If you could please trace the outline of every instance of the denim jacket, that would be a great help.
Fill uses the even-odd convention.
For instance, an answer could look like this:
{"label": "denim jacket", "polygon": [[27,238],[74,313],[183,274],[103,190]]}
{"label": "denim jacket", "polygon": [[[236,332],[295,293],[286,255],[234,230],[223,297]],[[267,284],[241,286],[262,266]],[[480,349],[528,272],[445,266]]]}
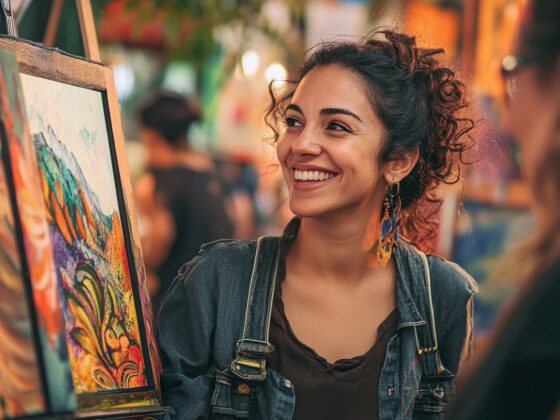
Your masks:
{"label": "denim jacket", "polygon": [[[158,318],[160,348],[163,367],[162,384],[164,404],[171,406],[171,416],[182,419],[218,419],[245,418],[269,420],[287,420],[292,418],[295,402],[295,391],[292,382],[278,372],[265,367],[267,353],[274,350],[267,340],[274,285],[279,258],[280,237],[268,237],[257,240],[236,241],[224,240],[204,245],[198,256],[183,266],[167,294]],[[378,392],[380,420],[442,418],[449,398],[453,391],[453,377],[457,372],[461,359],[470,354],[473,296],[477,289],[475,281],[458,266],[435,256],[424,254],[401,239],[394,251],[397,269],[396,292],[399,321],[396,334],[390,339],[380,377]],[[254,258],[258,247],[260,257]]]}

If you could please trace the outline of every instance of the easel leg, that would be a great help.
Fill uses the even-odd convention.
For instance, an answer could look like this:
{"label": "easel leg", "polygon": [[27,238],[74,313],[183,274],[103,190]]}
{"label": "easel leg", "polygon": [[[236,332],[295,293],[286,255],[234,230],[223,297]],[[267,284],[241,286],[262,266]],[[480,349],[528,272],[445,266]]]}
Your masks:
{"label": "easel leg", "polygon": [[90,0],[76,0],[78,14],[86,58],[99,62],[101,61],[100,56],[98,43],[93,15]]}
{"label": "easel leg", "polygon": [[43,44],[47,47],[53,47],[55,44],[57,34],[64,0],[53,0],[44,37]]}

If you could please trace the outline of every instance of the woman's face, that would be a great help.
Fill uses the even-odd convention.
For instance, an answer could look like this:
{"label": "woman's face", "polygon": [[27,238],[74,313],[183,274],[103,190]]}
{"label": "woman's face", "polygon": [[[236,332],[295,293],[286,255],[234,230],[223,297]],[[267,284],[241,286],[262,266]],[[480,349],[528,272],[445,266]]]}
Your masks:
{"label": "woman's face", "polygon": [[505,128],[509,132],[520,147],[521,153],[521,163],[528,180],[532,184],[542,161],[545,157],[550,139],[554,136],[557,126],[560,109],[558,85],[554,88],[554,84],[559,85],[553,78],[549,81],[542,79],[537,67],[532,65],[521,68],[514,77],[515,93],[513,97],[508,98],[504,121]]}
{"label": "woman's face", "polygon": [[316,67],[309,71],[297,87],[285,114],[286,127],[280,138],[277,148],[277,153],[289,190],[291,211],[302,217],[314,217],[342,212],[346,215],[354,215],[362,210],[370,214],[383,197],[373,193],[384,189],[377,187],[381,179],[379,158],[385,136],[385,130],[381,122],[374,112],[367,96],[364,84],[356,74],[338,65]]}

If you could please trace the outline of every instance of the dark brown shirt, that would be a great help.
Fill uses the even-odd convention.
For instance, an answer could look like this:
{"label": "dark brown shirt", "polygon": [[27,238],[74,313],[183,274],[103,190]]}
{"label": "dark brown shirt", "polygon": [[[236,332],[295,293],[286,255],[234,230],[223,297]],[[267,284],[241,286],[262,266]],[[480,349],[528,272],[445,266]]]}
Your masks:
{"label": "dark brown shirt", "polygon": [[330,363],[298,339],[293,332],[285,314],[281,291],[281,284],[285,276],[285,257],[296,234],[299,223],[292,222],[286,229],[283,238],[283,255],[272,312],[270,332],[270,341],[276,348],[269,356],[267,366],[279,372],[294,384],[296,396],[294,419],[299,420],[319,419],[323,420],[340,419],[364,420],[378,419],[378,382],[385,358],[388,341],[396,332],[398,321],[398,312],[396,308],[379,326],[376,341],[370,350],[363,355]]}

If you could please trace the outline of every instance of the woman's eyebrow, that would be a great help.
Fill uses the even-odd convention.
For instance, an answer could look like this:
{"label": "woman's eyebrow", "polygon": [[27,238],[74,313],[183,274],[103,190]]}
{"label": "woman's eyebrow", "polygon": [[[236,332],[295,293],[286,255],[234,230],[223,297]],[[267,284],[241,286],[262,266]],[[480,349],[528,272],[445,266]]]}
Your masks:
{"label": "woman's eyebrow", "polygon": [[290,110],[290,109],[295,111],[303,115],[303,113],[301,109],[298,105],[293,104],[289,104],[286,109],[286,110]]}
{"label": "woman's eyebrow", "polygon": [[327,115],[342,114],[351,116],[357,119],[358,121],[363,122],[360,117],[351,111],[346,109],[338,108],[325,108],[320,111],[321,116],[322,115]]}
{"label": "woman's eyebrow", "polygon": [[[351,111],[346,109],[340,108],[325,108],[320,111],[321,116],[322,115],[329,115],[342,114],[351,116],[357,119],[358,121],[363,122],[360,117]],[[290,109],[303,115],[303,112],[299,106],[295,104],[289,104],[286,109],[286,110],[290,110]]]}

